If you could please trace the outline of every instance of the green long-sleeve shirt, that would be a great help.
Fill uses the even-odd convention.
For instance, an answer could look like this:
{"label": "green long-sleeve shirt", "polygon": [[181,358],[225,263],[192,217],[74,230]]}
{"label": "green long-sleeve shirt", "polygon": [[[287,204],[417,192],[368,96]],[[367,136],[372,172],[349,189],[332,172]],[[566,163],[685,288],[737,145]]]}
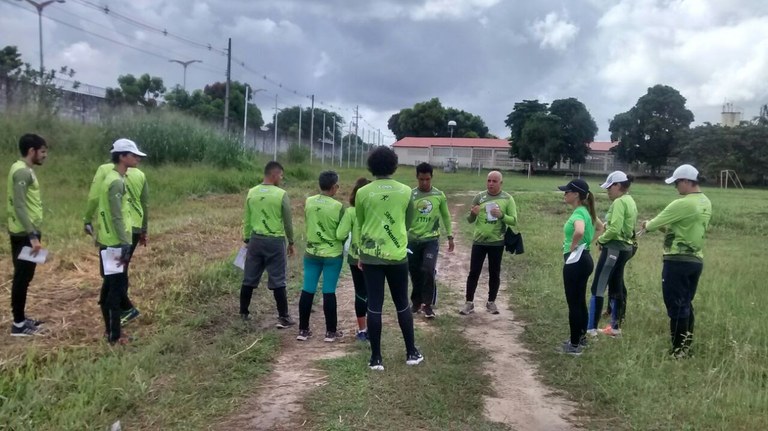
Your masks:
{"label": "green long-sleeve shirt", "polygon": [[712,212],[711,201],[702,193],[691,193],[670,203],[664,210],[646,224],[646,230],[650,232],[666,227],[664,242],[664,259],[671,260],[703,261],[703,248],[706,231],[708,227]]}
{"label": "green long-sleeve shirt", "polygon": [[305,200],[305,223],[307,242],[306,249],[306,253],[312,256],[319,257],[340,257],[343,253],[343,242],[337,238],[337,229],[344,213],[344,211],[342,203],[329,196],[319,194],[308,198]]}
{"label": "green long-sleeve shirt", "polygon": [[358,190],[355,200],[356,204],[356,214],[360,228],[360,260],[365,264],[395,264],[404,263],[407,258],[407,232],[413,216],[413,208],[411,200],[411,188],[392,179],[377,179]]}
{"label": "green long-sleeve shirt", "polygon": [[630,250],[633,244],[638,213],[634,199],[629,194],[624,194],[613,201],[608,210],[606,217],[606,228],[603,234],[598,238],[598,242],[604,246],[614,247],[626,250]]}
{"label": "green long-sleeve shirt", "polygon": [[[148,209],[149,191],[145,174],[137,168],[128,168],[125,178],[126,190],[129,196],[132,224],[132,231],[135,233],[147,232],[148,228]],[[83,219],[85,224],[92,222],[94,214],[98,206],[99,196],[99,187],[109,171],[114,170],[114,163],[107,163],[100,166],[97,170],[92,181],[89,191],[87,204]]]}
{"label": "green long-sleeve shirt", "polygon": [[348,253],[348,263],[352,265],[356,265],[359,258],[360,229],[355,210],[355,207],[347,207],[337,228],[337,239],[343,243],[348,238],[351,232],[351,238]]}
{"label": "green long-sleeve shirt", "polygon": [[114,247],[131,244],[131,214],[128,195],[126,191],[124,176],[114,169],[107,173],[98,190],[98,207],[99,221],[97,233],[97,241],[101,246]]}
{"label": "green long-sleeve shirt", "polygon": [[[511,227],[517,225],[517,214],[515,201],[511,195],[503,191],[496,195],[491,195],[486,191],[480,193],[473,199],[472,206],[479,205],[480,210],[477,216],[471,213],[467,218],[468,222],[474,224],[473,243],[480,245],[504,245],[504,236],[507,226]],[[488,207],[492,205],[498,206],[503,215],[500,219],[494,220],[488,220]]]}
{"label": "green long-sleeve shirt", "polygon": [[429,192],[423,192],[417,188],[412,189],[412,198],[414,209],[414,217],[413,222],[408,232],[408,236],[409,242],[417,242],[438,239],[441,221],[444,228],[448,236],[452,236],[451,217],[448,209],[447,200],[443,192],[433,186]]}
{"label": "green long-sleeve shirt", "polygon": [[243,221],[243,238],[247,240],[254,234],[263,237],[286,237],[289,244],[293,244],[294,238],[290,202],[285,190],[270,184],[261,184],[250,189],[246,197]]}
{"label": "green long-sleeve shirt", "polygon": [[39,184],[32,168],[28,166],[24,160],[18,160],[12,165],[8,175],[7,190],[8,229],[10,234],[16,236],[24,236],[39,232],[43,219],[43,210]]}

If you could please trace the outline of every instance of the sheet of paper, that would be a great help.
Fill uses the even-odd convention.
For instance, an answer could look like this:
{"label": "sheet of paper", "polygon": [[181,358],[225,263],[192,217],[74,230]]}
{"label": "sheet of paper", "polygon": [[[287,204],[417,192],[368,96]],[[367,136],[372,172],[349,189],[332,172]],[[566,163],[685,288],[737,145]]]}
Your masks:
{"label": "sheet of paper", "polygon": [[245,260],[247,252],[247,246],[242,246],[239,250],[237,254],[233,263],[237,267],[244,270],[245,264]]}
{"label": "sheet of paper", "polygon": [[582,253],[585,249],[586,244],[581,244],[573,251],[570,254],[566,261],[566,264],[572,264],[577,262],[580,260]]}
{"label": "sheet of paper", "polygon": [[487,219],[489,221],[494,221],[498,220],[497,217],[493,216],[491,212],[492,212],[493,209],[498,209],[499,205],[494,202],[490,202],[492,203],[489,203],[485,206]]}
{"label": "sheet of paper", "polygon": [[124,265],[120,262],[121,252],[121,248],[109,248],[109,247],[101,251],[101,255],[103,264],[103,270],[105,275],[111,275],[116,274],[123,273],[125,269]]}
{"label": "sheet of paper", "polygon": [[37,255],[31,256],[32,248],[28,246],[24,246],[19,254],[18,259],[27,261],[39,264],[45,263],[48,254],[48,250],[42,249],[38,251]]}

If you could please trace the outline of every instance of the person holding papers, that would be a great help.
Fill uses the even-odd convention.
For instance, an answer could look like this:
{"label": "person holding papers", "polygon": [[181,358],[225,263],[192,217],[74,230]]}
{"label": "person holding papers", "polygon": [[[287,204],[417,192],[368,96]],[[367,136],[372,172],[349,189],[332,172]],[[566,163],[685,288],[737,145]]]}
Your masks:
{"label": "person holding papers", "polygon": [[474,312],[474,297],[486,255],[488,256],[489,290],[486,310],[492,314],[500,314],[495,302],[500,286],[501,263],[504,250],[504,236],[508,227],[516,226],[517,222],[516,204],[512,196],[506,192],[502,191],[503,179],[501,172],[491,171],[487,177],[487,191],[478,194],[473,200],[471,209],[467,219],[469,223],[474,224],[473,241],[470,260],[470,268],[466,284],[466,301],[464,305],[458,312],[464,316]]}
{"label": "person holding papers", "polygon": [[565,262],[563,269],[563,277],[565,294],[569,310],[570,338],[562,345],[562,352],[576,356],[580,355],[586,342],[586,334],[588,314],[585,296],[588,279],[593,271],[593,261],[589,251],[595,232],[596,215],[593,194],[589,191],[589,187],[585,180],[578,178],[571,181],[566,185],[557,188],[564,192],[564,202],[574,209],[571,215],[564,225],[563,258]]}
{"label": "person holding papers", "polygon": [[[131,258],[138,244],[146,247],[147,243],[148,219],[148,204],[149,192],[145,174],[135,166],[127,170],[125,177],[125,183],[130,205],[132,224],[132,237]],[[99,166],[92,181],[89,191],[86,209],[84,216],[84,230],[89,236],[94,234],[92,223],[98,204],[99,198],[98,194],[101,184],[108,173],[114,170],[115,164],[110,162]],[[126,294],[122,301],[121,325],[125,325],[140,316],[139,310],[135,307],[130,299],[126,287]],[[127,278],[130,265],[126,264],[125,271]],[[113,145],[120,143],[124,139],[119,139]]]}
{"label": "person holding papers", "polygon": [[11,288],[11,302],[13,318],[11,329],[11,336],[28,336],[40,334],[39,326],[42,322],[29,318],[25,314],[25,310],[28,287],[34,277],[36,263],[18,258],[25,247],[31,249],[30,256],[37,256],[42,249],[40,228],[43,220],[43,211],[39,184],[32,167],[42,165],[47,157],[47,142],[41,137],[34,134],[24,134],[19,141],[19,148],[22,158],[12,165],[9,172],[7,184],[7,200],[8,228],[10,236],[12,260],[14,271]]}
{"label": "person holding papers", "polygon": [[[111,344],[126,344],[131,340],[121,330],[121,303],[125,296],[128,283],[126,267],[131,257],[131,240],[132,220],[129,194],[126,187],[126,174],[128,169],[136,167],[145,153],[141,152],[133,141],[126,139],[120,139],[113,144],[111,155],[114,168],[106,174],[98,189],[98,228],[96,232],[96,240],[100,250],[100,271],[103,281],[99,302],[104,320],[107,340]],[[119,260],[118,268],[114,268],[115,260]]]}

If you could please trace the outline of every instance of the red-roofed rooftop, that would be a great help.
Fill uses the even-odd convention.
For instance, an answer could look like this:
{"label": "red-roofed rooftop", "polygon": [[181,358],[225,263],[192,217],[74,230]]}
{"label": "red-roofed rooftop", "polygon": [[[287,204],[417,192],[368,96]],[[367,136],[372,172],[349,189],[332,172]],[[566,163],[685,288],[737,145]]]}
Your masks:
{"label": "red-roofed rooftop", "polygon": [[419,148],[442,147],[471,148],[482,148],[509,149],[509,141],[502,139],[472,138],[417,137],[406,137],[392,144],[396,148]]}
{"label": "red-roofed rooftop", "polygon": [[608,152],[618,144],[618,142],[602,141],[596,141],[589,144],[590,151],[601,152]]}

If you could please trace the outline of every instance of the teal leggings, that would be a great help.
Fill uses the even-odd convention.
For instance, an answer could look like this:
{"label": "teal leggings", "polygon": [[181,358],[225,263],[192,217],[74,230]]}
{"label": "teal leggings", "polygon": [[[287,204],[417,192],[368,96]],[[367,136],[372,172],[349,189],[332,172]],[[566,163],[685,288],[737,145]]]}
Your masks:
{"label": "teal leggings", "polygon": [[303,291],[313,294],[317,291],[317,286],[322,272],[323,278],[322,294],[329,294],[335,293],[340,273],[343,263],[343,256],[329,258],[317,257],[310,255],[304,255],[304,272]]}

